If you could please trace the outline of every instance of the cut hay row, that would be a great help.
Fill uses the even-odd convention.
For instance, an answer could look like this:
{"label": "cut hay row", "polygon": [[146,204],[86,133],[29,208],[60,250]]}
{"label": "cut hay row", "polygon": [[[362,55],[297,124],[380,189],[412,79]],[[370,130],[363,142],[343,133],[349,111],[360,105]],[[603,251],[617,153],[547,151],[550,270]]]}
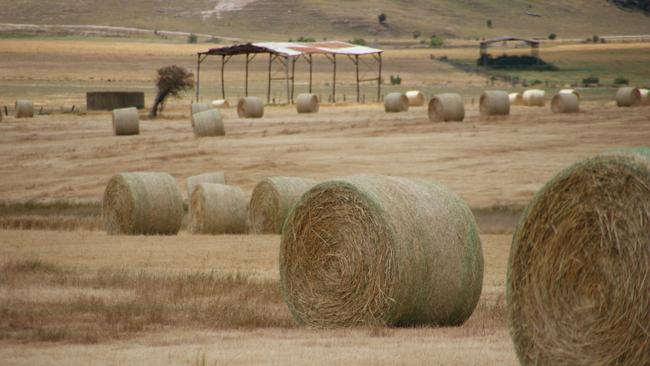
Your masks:
{"label": "cut hay row", "polygon": [[295,204],[303,194],[317,183],[315,180],[292,177],[273,177],[262,180],[253,190],[250,202],[248,220],[250,232],[255,234],[270,233],[281,233],[286,218]]}
{"label": "cut hay row", "polygon": [[317,95],[309,93],[304,93],[298,95],[296,103],[297,112],[300,114],[311,113],[317,113],[319,110],[319,99]]}
{"label": "cut hay row", "polygon": [[577,95],[573,93],[564,93],[560,92],[553,96],[551,103],[551,107],[552,113],[579,113],[579,105],[580,101]]}
{"label": "cut hay row", "polygon": [[463,99],[459,94],[449,93],[442,93],[444,94],[439,94],[433,97],[429,103],[428,110],[428,116],[430,121],[434,122],[463,121],[465,116],[465,111]]}
{"label": "cut hay row", "polygon": [[616,97],[617,107],[635,107],[641,105],[642,99],[641,93],[639,89],[634,87],[623,87],[618,89]]}
{"label": "cut hay row", "polygon": [[239,234],[247,232],[247,215],[248,199],[244,193],[239,187],[229,186],[221,184],[201,183],[192,191],[190,203],[190,232],[197,234]]}
{"label": "cut hay row", "polygon": [[409,106],[416,107],[420,106],[424,106],[426,100],[424,94],[419,91],[407,91],[405,94],[408,99],[409,103]]}
{"label": "cut hay row", "polygon": [[520,93],[510,93],[509,96],[509,100],[511,105],[523,105],[523,101],[522,94]]}
{"label": "cut hay row", "polygon": [[116,109],[112,111],[112,124],[114,135],[118,136],[123,135],[139,135],[139,115],[137,110],[134,106],[130,108]]}
{"label": "cut hay row", "polygon": [[409,101],[406,95],[402,93],[390,93],[385,97],[384,102],[385,112],[390,113],[397,113],[404,112],[408,111],[409,107]]}
{"label": "cut hay row", "polygon": [[508,94],[504,91],[485,91],[482,95],[480,99],[480,112],[481,118],[485,118],[493,116],[505,116],[509,115],[510,111],[510,99]]}
{"label": "cut hay row", "polygon": [[462,324],[473,312],[481,294],[483,273],[483,254],[474,218],[468,206],[456,195],[440,185],[384,176],[357,176],[319,184],[304,194],[286,222],[281,240],[280,271],[283,295],[295,319],[301,324],[317,327],[372,325],[387,325],[400,326],[431,325],[446,326]]}
{"label": "cut hay row", "polygon": [[224,172],[213,172],[209,173],[205,173],[194,176],[187,177],[187,187],[188,197],[192,197],[191,196],[194,190],[199,184],[204,183],[220,184],[224,185],[227,184],[226,177]]}
{"label": "cut hay row", "polygon": [[214,108],[221,109],[226,109],[230,107],[230,105],[228,101],[223,99],[219,99],[211,102],[211,106]]}
{"label": "cut hay row", "polygon": [[648,329],[650,319],[650,148],[638,148],[633,150],[612,152],[580,162],[559,173],[538,192],[524,213],[514,235],[510,254],[506,293],[508,319],[517,354],[522,365],[647,365],[650,349]]}
{"label": "cut hay row", "polygon": [[257,97],[243,97],[238,102],[237,108],[238,118],[262,118],[264,114],[264,105],[261,99]]}
{"label": "cut hay row", "polygon": [[541,107],[545,106],[545,91],[536,89],[530,89],[532,90],[527,90],[523,92],[522,96],[523,104],[524,106],[535,107]]}
{"label": "cut hay row", "polygon": [[218,110],[212,109],[211,109],[191,115],[192,124],[194,135],[197,137],[225,136],[225,127],[221,115]]}
{"label": "cut hay row", "polygon": [[18,118],[32,118],[34,115],[34,106],[32,101],[26,100],[17,100],[15,103],[15,117]]}
{"label": "cut hay row", "polygon": [[110,235],[124,234],[129,235],[176,235],[180,229],[184,214],[183,204],[181,194],[174,178],[166,173],[144,172],[140,173],[123,173],[112,176],[104,192],[102,211],[102,216],[105,230]]}

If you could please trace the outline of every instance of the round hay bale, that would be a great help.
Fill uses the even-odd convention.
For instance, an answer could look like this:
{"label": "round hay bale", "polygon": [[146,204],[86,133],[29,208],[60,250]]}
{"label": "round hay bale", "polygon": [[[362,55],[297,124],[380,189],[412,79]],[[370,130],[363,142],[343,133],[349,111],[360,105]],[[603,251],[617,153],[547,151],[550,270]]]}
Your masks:
{"label": "round hay bale", "polygon": [[639,89],[635,87],[623,87],[618,89],[616,97],[617,105],[619,107],[633,107],[641,105],[641,101],[642,99],[641,94]]}
{"label": "round hay bale", "polygon": [[442,93],[434,96],[430,101],[428,107],[428,116],[430,121],[434,122],[463,121],[465,116],[465,111],[463,99],[459,94],[451,93]]}
{"label": "round hay bale", "polygon": [[563,93],[571,94],[575,94],[579,101],[582,97],[581,95],[577,90],[573,89],[561,89],[559,92],[559,94],[565,94]]}
{"label": "round hay bale", "polygon": [[385,97],[384,102],[385,108],[385,112],[392,113],[406,112],[409,108],[409,101],[405,94],[401,93],[390,93]]}
{"label": "round hay bale", "polygon": [[187,180],[187,188],[188,196],[191,197],[192,193],[197,186],[202,183],[220,184],[224,185],[227,184],[226,177],[224,172],[211,172],[188,177]]}
{"label": "round hay bale", "polygon": [[650,181],[650,149],[633,154],[617,153],[598,156],[571,166],[550,180],[536,195],[522,216],[514,236],[510,253],[506,291],[508,320],[516,351],[522,365],[646,365],[650,354],[648,331],[650,323]]}
{"label": "round hay bale", "polygon": [[273,177],[262,180],[253,190],[250,202],[248,216],[248,220],[250,232],[255,234],[270,233],[281,233],[286,218],[295,204],[303,194],[305,192],[318,183],[315,180],[292,177]]}
{"label": "round hay bale", "polygon": [[371,325],[411,326],[416,325],[459,325],[467,320],[476,307],[482,290],[483,268],[483,257],[481,244],[472,212],[458,196],[441,185],[414,181],[402,178],[381,176],[357,176],[320,184],[305,193],[288,218],[283,231],[280,256],[280,271],[283,296],[298,323],[319,327]]}
{"label": "round hay bale", "polygon": [[112,176],[104,192],[102,212],[104,227],[109,235],[125,234],[130,235],[176,235],[180,229],[184,214],[182,196],[174,178],[166,173],[143,172],[145,173],[123,173]]}
{"label": "round hay bale", "polygon": [[222,109],[226,109],[230,107],[230,105],[228,101],[223,99],[219,99],[211,102],[211,104],[213,108]]}
{"label": "round hay bale", "polygon": [[131,108],[116,109],[112,111],[112,124],[114,133],[116,136],[123,135],[139,135],[139,117],[138,113],[137,108],[133,107],[129,107]]}
{"label": "round hay bale", "polygon": [[522,97],[524,107],[525,106],[534,106],[541,107],[545,106],[545,91],[536,89],[530,89],[532,90],[527,90],[523,92]]}
{"label": "round hay bale", "polygon": [[317,113],[319,110],[319,100],[317,95],[308,93],[304,93],[298,95],[296,102],[297,112],[302,114],[303,113]]}
{"label": "round hay bale", "polygon": [[415,107],[420,106],[424,106],[425,102],[425,97],[423,93],[419,91],[407,91],[405,95],[408,98],[409,106],[413,106]]}
{"label": "round hay bale", "polygon": [[219,184],[201,183],[196,188],[191,195],[190,212],[190,229],[192,233],[199,234],[238,234],[247,232],[247,215],[248,199],[242,190],[238,187],[230,186]]}
{"label": "round hay bale", "polygon": [[218,110],[212,109],[206,111],[200,112],[192,115],[192,121],[193,131],[196,137],[225,136],[225,130],[221,115]]}
{"label": "round hay bale", "polygon": [[33,102],[28,100],[17,100],[15,103],[15,117],[18,118],[32,118],[34,115],[34,109]]}
{"label": "round hay bale", "polygon": [[580,101],[576,94],[572,93],[559,93],[553,96],[551,105],[551,109],[553,113],[579,113],[579,105]]}
{"label": "round hay bale", "polygon": [[508,93],[504,91],[485,91],[482,95],[480,99],[480,114],[482,118],[493,116],[505,116],[509,115],[510,111],[510,101]]}
{"label": "round hay bale", "polygon": [[510,93],[509,96],[510,104],[513,105],[521,105],[523,104],[523,100],[522,95],[521,93]]}
{"label": "round hay bale", "polygon": [[264,105],[261,99],[257,97],[245,97],[238,100],[237,111],[239,118],[262,118],[264,114]]}
{"label": "round hay bale", "polygon": [[640,94],[641,98],[641,103],[639,104],[646,106],[650,105],[650,90],[646,89],[639,89]]}

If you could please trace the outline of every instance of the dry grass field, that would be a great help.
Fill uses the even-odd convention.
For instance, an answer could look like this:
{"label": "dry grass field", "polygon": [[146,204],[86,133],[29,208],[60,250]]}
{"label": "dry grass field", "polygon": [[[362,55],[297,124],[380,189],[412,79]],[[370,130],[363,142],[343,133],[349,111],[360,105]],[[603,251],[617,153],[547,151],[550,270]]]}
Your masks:
{"label": "dry grass field", "polygon": [[[268,106],[264,120],[241,120],[232,109],[223,111],[226,137],[195,139],[189,123],[189,96],[171,102],[160,119],[151,120],[141,113],[140,136],[112,136],[110,113],[67,114],[55,113],[20,120],[6,115],[0,125],[0,296],[0,360],[9,365],[89,364],[194,365],[304,364],[327,365],[517,365],[508,332],[503,301],[506,267],[514,217],[546,180],[568,164],[611,148],[645,145],[650,143],[650,107],[618,109],[613,102],[614,88],[587,90],[581,113],[574,115],[552,115],[548,105],[543,108],[513,107],[510,117],[486,121],[479,119],[477,97],[486,86],[485,76],[464,73],[445,63],[430,60],[430,54],[461,58],[474,54],[475,50],[394,50],[386,53],[386,75],[400,73],[406,84],[385,90],[423,89],[429,94],[447,89],[464,93],[468,118],[462,123],[430,123],[423,106],[395,115],[384,114],[381,104],[341,102],[322,106],[319,115],[297,115],[292,106]],[[229,182],[249,193],[261,178],[278,175],[301,176],[322,180],[359,173],[383,174],[440,181],[464,198],[478,215],[486,264],[483,292],[478,308],[468,322],[459,328],[368,328],[317,330],[296,326],[281,298],[278,281],[279,236],[194,236],[184,230],[176,237],[134,237],[108,236],[102,232],[98,212],[103,190],[110,177],[119,171],[169,171],[185,193],[185,178],[206,171],[226,171]],[[192,68],[196,51],[206,46],[96,41],[0,40],[0,105],[11,106],[16,98],[27,98],[49,110],[84,102],[85,90],[108,89],[145,90],[149,102],[153,94],[152,78],[156,68],[174,63]],[[594,57],[619,63],[621,71],[647,57],[648,45],[562,46],[548,50],[549,57],[581,64]],[[216,97],[216,65],[212,65],[205,77],[206,97]],[[253,71],[254,94],[264,88],[263,62]],[[328,67],[322,62],[316,79],[322,93],[327,93]],[[352,95],[351,73],[345,67],[341,77],[341,93]],[[610,53],[628,49],[630,60],[614,61]],[[636,80],[650,80],[650,74],[632,66]],[[238,82],[242,74],[233,73],[231,81]],[[232,87],[232,100],[242,90]],[[233,60],[233,70],[242,66]]]}

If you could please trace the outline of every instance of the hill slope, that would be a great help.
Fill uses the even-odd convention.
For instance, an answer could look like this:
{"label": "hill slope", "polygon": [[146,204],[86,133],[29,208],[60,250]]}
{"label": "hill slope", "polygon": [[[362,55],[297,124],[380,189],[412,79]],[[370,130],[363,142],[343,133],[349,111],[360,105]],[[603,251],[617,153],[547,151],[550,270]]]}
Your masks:
{"label": "hill slope", "polygon": [[[53,0],[45,3],[40,0],[0,0],[0,23],[62,24],[85,24],[119,26],[198,32],[252,39],[285,40],[292,37],[307,36],[322,38],[362,37],[368,39],[409,39],[416,30],[424,37],[434,34],[457,38],[472,38],[511,35],[544,37],[553,32],[564,38],[622,34],[650,34],[650,17],[638,12],[624,11],[605,0],[529,0],[375,0],[344,1],[338,0],[173,0]],[[383,12],[387,17],[385,24],[379,24],[378,17]],[[487,20],[492,20],[493,28],[486,27]]]}

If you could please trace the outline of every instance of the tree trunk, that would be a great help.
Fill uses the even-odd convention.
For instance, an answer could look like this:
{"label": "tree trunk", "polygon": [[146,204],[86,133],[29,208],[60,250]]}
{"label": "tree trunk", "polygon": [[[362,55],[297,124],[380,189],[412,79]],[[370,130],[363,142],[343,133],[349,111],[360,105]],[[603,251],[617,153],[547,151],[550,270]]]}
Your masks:
{"label": "tree trunk", "polygon": [[150,112],[150,116],[153,117],[157,117],[158,111],[162,111],[162,106],[169,93],[168,91],[159,91],[155,99],[154,103]]}

